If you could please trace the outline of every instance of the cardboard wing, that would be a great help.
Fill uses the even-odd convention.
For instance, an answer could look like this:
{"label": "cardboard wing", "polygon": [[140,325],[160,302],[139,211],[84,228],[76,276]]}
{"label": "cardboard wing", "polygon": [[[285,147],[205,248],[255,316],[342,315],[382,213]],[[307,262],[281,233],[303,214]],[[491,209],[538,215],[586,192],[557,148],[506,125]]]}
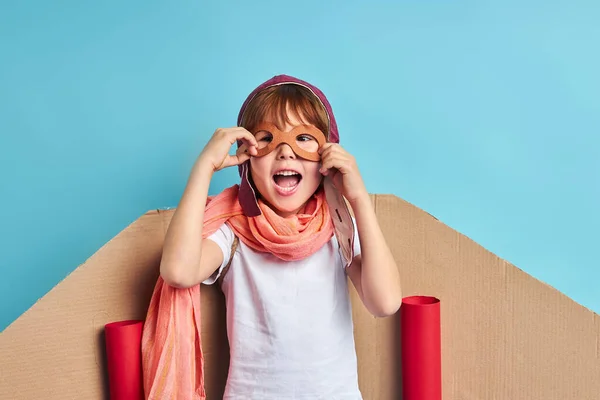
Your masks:
{"label": "cardboard wing", "polygon": [[[372,195],[377,215],[401,271],[404,295],[430,295],[441,299],[443,399],[598,400],[600,391],[600,317],[567,297],[492,254],[466,237],[454,231],[425,212],[392,195]],[[157,278],[163,239],[173,211],[149,211],[107,243],[0,334],[0,397],[8,399],[108,399],[104,329],[105,323],[130,319],[143,319]],[[365,400],[401,399],[400,329],[398,316],[374,319],[363,306],[351,287],[361,390]],[[209,399],[221,399],[229,363],[223,297],[217,286],[202,286],[203,349],[205,353],[207,394]]]}

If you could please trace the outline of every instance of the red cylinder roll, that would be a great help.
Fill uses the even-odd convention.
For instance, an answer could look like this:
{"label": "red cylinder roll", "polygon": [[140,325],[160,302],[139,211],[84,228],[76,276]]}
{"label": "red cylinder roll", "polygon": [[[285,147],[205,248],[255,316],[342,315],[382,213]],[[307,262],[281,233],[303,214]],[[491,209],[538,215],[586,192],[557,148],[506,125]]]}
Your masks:
{"label": "red cylinder roll", "polygon": [[411,296],[403,299],[400,311],[401,325],[401,339],[403,400],[442,400],[441,350],[441,337],[440,300],[430,296]]}
{"label": "red cylinder roll", "polygon": [[110,400],[142,400],[144,395],[143,391],[142,374],[141,346],[142,330],[144,321],[134,320],[127,320],[110,323],[105,326],[105,341],[106,345],[108,378],[110,396]]}

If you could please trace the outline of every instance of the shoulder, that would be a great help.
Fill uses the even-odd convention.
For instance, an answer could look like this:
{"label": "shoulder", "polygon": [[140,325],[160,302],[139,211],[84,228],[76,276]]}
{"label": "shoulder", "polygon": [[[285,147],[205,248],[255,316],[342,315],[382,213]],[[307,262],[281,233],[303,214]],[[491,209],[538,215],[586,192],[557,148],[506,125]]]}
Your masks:
{"label": "shoulder", "polygon": [[213,241],[221,246],[221,245],[225,245],[225,247],[230,246],[234,239],[235,235],[233,231],[227,223],[223,223],[217,230],[205,238]]}
{"label": "shoulder", "polygon": [[230,262],[233,252],[235,251],[238,244],[238,240],[233,231],[225,222],[214,232],[205,238],[218,246],[222,254],[222,263],[212,275],[202,283],[206,284],[212,284],[216,282]]}

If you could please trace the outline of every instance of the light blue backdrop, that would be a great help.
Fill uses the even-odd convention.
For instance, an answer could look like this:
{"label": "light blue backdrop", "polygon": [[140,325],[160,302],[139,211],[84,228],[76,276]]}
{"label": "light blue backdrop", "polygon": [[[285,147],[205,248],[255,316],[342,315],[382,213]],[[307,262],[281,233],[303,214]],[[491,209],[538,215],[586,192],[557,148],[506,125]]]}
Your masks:
{"label": "light blue backdrop", "polygon": [[[344,146],[356,156],[370,192],[395,194],[421,207],[498,255],[600,313],[598,238],[600,191],[600,100],[600,3],[593,1],[292,1],[70,1],[54,2],[41,1],[3,2],[0,8],[0,187],[1,232],[0,325],[3,329],[118,232],[149,209],[176,206],[194,159],[216,127],[233,125],[243,98],[260,82],[278,73],[292,74],[315,83],[329,96],[339,121]],[[238,174],[232,169],[216,175],[211,194],[235,182]]]}

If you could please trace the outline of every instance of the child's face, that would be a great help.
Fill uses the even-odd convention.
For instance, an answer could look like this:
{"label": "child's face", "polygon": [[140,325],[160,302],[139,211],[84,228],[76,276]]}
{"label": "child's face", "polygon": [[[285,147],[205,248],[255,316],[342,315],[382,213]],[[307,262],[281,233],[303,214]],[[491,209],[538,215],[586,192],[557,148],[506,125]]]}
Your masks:
{"label": "child's face", "polygon": [[[281,216],[286,217],[298,213],[320,185],[322,177],[319,171],[320,166],[318,161],[310,161],[297,156],[288,144],[283,143],[267,154],[261,157],[252,157],[250,162],[252,178],[257,189],[266,203]],[[279,128],[283,131],[289,132],[298,125],[307,125],[292,113],[289,118],[290,122]],[[270,140],[269,135],[264,132],[257,132],[256,137],[259,148]],[[318,149],[318,144],[315,140],[313,144],[304,142],[300,144],[307,148],[313,145]],[[265,118],[264,122],[277,123]],[[306,141],[311,139],[302,138]]]}

